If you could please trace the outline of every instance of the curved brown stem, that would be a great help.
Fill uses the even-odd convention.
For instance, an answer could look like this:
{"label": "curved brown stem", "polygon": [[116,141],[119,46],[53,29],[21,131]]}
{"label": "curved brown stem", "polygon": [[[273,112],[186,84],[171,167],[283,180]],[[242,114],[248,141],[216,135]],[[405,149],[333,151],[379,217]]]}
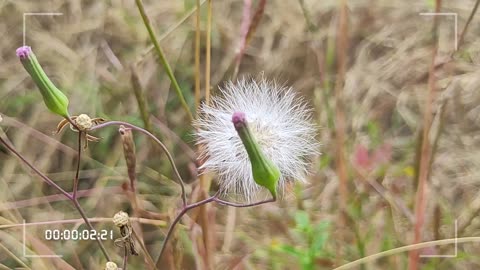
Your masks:
{"label": "curved brown stem", "polygon": [[215,202],[224,205],[235,207],[243,208],[248,207],[252,207],[267,203],[276,201],[276,197],[273,197],[270,199],[258,202],[247,204],[239,204],[226,201],[218,198],[219,193],[218,192],[212,196],[208,198],[192,204],[185,206],[179,213],[173,221],[168,230],[164,240],[162,246],[156,265],[158,268],[160,265],[161,259],[170,238],[173,233],[175,227],[180,221],[183,216],[190,210],[200,206],[211,202]]}
{"label": "curved brown stem", "polygon": [[16,156],[31,169],[38,175],[42,178],[43,181],[54,188],[61,193],[70,200],[72,199],[72,196],[66,191],[59,186],[52,180],[40,171],[28,161],[18,152],[17,152],[15,148],[9,144],[2,138],[0,136],[0,142]]}
{"label": "curved brown stem", "polygon": [[178,182],[181,187],[181,192],[183,207],[187,206],[185,188],[183,179],[180,174],[175,164],[174,160],[172,156],[165,145],[157,138],[153,134],[148,131],[144,129],[129,123],[120,121],[109,121],[95,126],[90,129],[92,131],[100,129],[109,126],[117,126],[121,125],[126,126],[132,129],[142,133],[146,135],[156,142],[160,147],[164,150],[177,178],[178,178]]}
{"label": "curved brown stem", "polygon": [[[14,147],[7,143],[4,139],[0,137],[0,142],[16,156],[39,176],[43,179],[42,180],[57,190],[61,193],[72,202],[77,211],[79,212],[87,226],[90,230],[94,229],[87,217],[83,209],[76,198],[72,195],[59,186],[52,180],[44,174],[23,157]],[[108,253],[102,243],[100,239],[96,239],[96,240],[106,259],[110,262],[110,257]]]}

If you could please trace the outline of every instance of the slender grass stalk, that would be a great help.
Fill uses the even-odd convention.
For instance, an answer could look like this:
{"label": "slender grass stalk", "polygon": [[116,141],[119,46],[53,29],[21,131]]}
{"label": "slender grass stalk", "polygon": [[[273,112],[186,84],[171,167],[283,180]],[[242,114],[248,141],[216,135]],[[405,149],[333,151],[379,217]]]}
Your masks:
{"label": "slender grass stalk", "polygon": [[145,26],[149,34],[151,40],[159,57],[161,63],[170,79],[179,99],[182,106],[185,110],[188,116],[190,121],[192,121],[193,117],[190,109],[185,99],[181,89],[170,66],[160,45],[156,37],[155,33],[148,17],[145,10],[142,0],[135,0],[135,2],[139,11]]}
{"label": "slender grass stalk", "polygon": [[298,0],[304,16],[307,27],[310,32],[314,32],[317,31],[318,28],[317,27],[313,22],[309,11],[305,5],[305,1],[303,0]]}
{"label": "slender grass stalk", "polygon": [[29,267],[19,258],[12,252],[6,247],[0,243],[0,248],[4,250],[5,254],[7,254],[9,256],[24,268],[26,269],[30,269],[31,270],[31,268]]}
{"label": "slender grass stalk", "polygon": [[266,0],[259,0],[253,16],[252,18],[250,8],[251,10],[252,0],[245,0],[244,3],[242,19],[241,29],[241,37],[239,49],[237,54],[235,58],[235,65],[233,74],[232,78],[236,79],[238,74],[240,65],[246,48],[250,42],[259,25],[264,13],[266,4]]}
{"label": "slender grass stalk", "polygon": [[[204,262],[207,269],[211,269],[212,265],[211,264],[213,260],[211,231],[213,230],[213,227],[209,220],[208,215],[208,205],[201,205],[199,209],[200,214],[198,218],[200,226],[202,230],[203,244],[204,244],[205,254]],[[206,57],[205,64],[205,104],[209,105],[210,101],[210,94],[211,64],[211,47],[212,15],[212,0],[207,0],[207,15],[206,38],[206,42],[205,53]],[[207,199],[208,193],[211,183],[211,178],[207,174],[203,174],[199,176],[200,195],[200,199]],[[199,145],[200,148],[204,146]]]}
{"label": "slender grass stalk", "polygon": [[150,117],[150,113],[148,110],[147,105],[145,101],[145,97],[143,89],[137,72],[135,66],[131,65],[131,75],[130,79],[132,87],[137,103],[140,113],[145,129],[149,131],[150,132],[152,132],[152,127]]}
{"label": "slender grass stalk", "polygon": [[195,106],[197,111],[200,105],[201,89],[200,75],[201,77],[200,70],[200,45],[201,40],[200,31],[200,0],[196,0],[196,10],[195,31],[195,85]]}
{"label": "slender grass stalk", "polygon": [[[196,6],[191,9],[176,23],[168,28],[163,34],[162,33],[158,39],[159,43],[160,42],[173,32],[175,30],[189,18],[197,11],[197,6]],[[155,47],[152,44],[150,47],[145,50],[135,62],[135,66],[136,65],[142,61]],[[200,6],[204,4],[206,0],[201,0]]]}
{"label": "slender grass stalk", "polygon": [[[334,92],[335,106],[335,147],[336,155],[335,159],[336,167],[336,172],[339,183],[339,193],[340,197],[339,206],[340,209],[337,222],[340,229],[336,236],[339,238],[339,242],[344,241],[344,236],[341,232],[342,228],[344,228],[348,220],[346,216],[347,214],[346,210],[349,198],[348,185],[348,175],[344,149],[345,143],[345,126],[346,124],[343,100],[343,90],[345,82],[348,42],[348,25],[347,4],[346,0],[342,0],[339,4],[338,9],[339,10],[336,40],[336,48],[337,70]],[[337,244],[336,248],[337,250],[336,261],[339,262],[344,254],[343,250]]]}
{"label": "slender grass stalk", "polygon": [[471,12],[463,29],[458,40],[457,49],[459,49],[462,44],[463,44],[465,35],[468,29],[470,24],[474,17],[474,16],[476,13],[480,4],[480,0],[477,0]]}
{"label": "slender grass stalk", "polygon": [[[415,202],[415,215],[414,238],[414,244],[422,242],[422,236],[423,226],[425,222],[425,216],[427,197],[427,188],[431,162],[432,158],[432,147],[429,137],[432,121],[432,109],[435,96],[436,83],[435,80],[435,61],[438,49],[438,38],[437,34],[438,26],[438,19],[435,15],[433,25],[433,45],[429,71],[428,84],[428,91],[424,106],[422,143],[420,152],[418,178],[418,184]],[[417,270],[419,267],[419,254],[417,250],[412,250],[409,254],[409,270]],[[435,12],[439,13],[441,6],[441,0],[436,0]]]}
{"label": "slender grass stalk", "polygon": [[336,164],[337,175],[339,179],[340,205],[342,208],[346,207],[348,199],[347,167],[346,165],[344,149],[345,141],[345,116],[343,100],[343,91],[346,69],[346,54],[348,46],[347,4],[345,0],[343,0],[339,7],[339,13],[340,11],[337,33],[337,78],[335,86],[335,100],[336,104],[335,109],[335,131],[336,153],[337,155],[336,160]]}
{"label": "slender grass stalk", "polygon": [[206,54],[205,75],[205,100],[206,104],[209,104],[210,98],[210,90],[211,84],[210,86],[211,72],[211,42],[212,20],[212,0],[207,0],[207,18],[206,39]]}

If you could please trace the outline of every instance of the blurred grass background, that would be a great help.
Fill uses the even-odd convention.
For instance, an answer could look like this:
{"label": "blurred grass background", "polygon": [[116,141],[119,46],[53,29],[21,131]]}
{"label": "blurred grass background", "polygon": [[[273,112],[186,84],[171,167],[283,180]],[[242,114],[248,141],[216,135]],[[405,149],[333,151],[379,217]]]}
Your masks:
{"label": "blurred grass background", "polygon": [[[264,12],[245,50],[238,75],[264,76],[292,86],[306,98],[314,109],[322,155],[315,163],[309,184],[295,187],[279,202],[250,209],[235,210],[218,206],[208,208],[211,244],[206,251],[202,238],[202,226],[195,223],[198,213],[192,212],[179,228],[164,263],[166,269],[331,269],[353,260],[414,242],[415,215],[425,105],[433,79],[432,123],[428,136],[432,150],[426,188],[425,222],[422,228],[422,241],[454,237],[454,221],[458,220],[458,237],[479,236],[480,178],[480,78],[478,68],[480,61],[479,17],[473,17],[458,50],[454,55],[454,16],[442,16],[438,21],[438,48],[432,70],[433,43],[432,38],[433,18],[418,13],[435,11],[436,1],[349,1],[345,7],[343,1],[290,0],[286,1],[266,1]],[[133,0],[105,1],[74,0],[18,1],[2,0],[0,5],[0,110],[3,120],[0,126],[13,145],[28,159],[65,189],[71,190],[76,154],[76,136],[73,132],[51,135],[60,119],[46,110],[38,92],[15,56],[15,49],[22,45],[22,14],[26,12],[62,12],[62,16],[28,16],[26,43],[31,46],[48,74],[70,99],[70,112],[144,125],[131,80],[132,68],[138,76],[154,132],[173,154],[193,198],[198,190],[193,130],[166,73],[158,61],[147,32]],[[103,269],[105,260],[94,241],[45,241],[43,232],[48,228],[68,229],[85,228],[80,220],[63,224],[59,221],[81,218],[72,206],[43,183],[4,148],[0,148],[0,268],[62,269],[60,260],[76,269]],[[131,206],[123,188],[128,181],[120,138],[115,127],[97,133],[103,140],[91,144],[83,156],[80,181],[81,203],[90,218],[109,218],[121,210],[131,212]],[[172,171],[164,155],[143,136],[136,135],[138,191],[144,209],[151,212],[142,223],[143,236],[150,254],[156,259],[168,224],[180,205],[179,188],[172,180]],[[173,1],[144,1],[145,8],[190,108],[195,112],[195,13],[183,20],[195,6],[195,0]],[[241,47],[241,22],[245,0],[213,0],[211,37],[211,89],[214,96],[218,86],[234,76],[236,55]],[[420,269],[475,269],[479,267],[478,244],[468,243],[458,246],[458,258],[420,259]],[[477,1],[462,0],[442,2],[441,11],[458,13],[458,36],[464,28]],[[407,269],[408,253],[402,253],[383,258],[354,269]],[[27,254],[63,254],[61,259],[23,258],[22,251],[22,220],[29,223],[55,221],[51,224],[27,226]],[[201,7],[201,37],[200,74],[205,73],[206,2]],[[421,250],[422,254],[454,254],[453,244]],[[124,251],[107,240],[106,247],[119,265]],[[142,256],[129,258],[129,269],[147,269]],[[99,229],[116,229],[111,222],[103,219],[93,225]],[[201,76],[202,98],[205,92],[205,76]],[[260,1],[252,1],[252,16]],[[209,266],[205,262],[206,255],[214,257]]]}

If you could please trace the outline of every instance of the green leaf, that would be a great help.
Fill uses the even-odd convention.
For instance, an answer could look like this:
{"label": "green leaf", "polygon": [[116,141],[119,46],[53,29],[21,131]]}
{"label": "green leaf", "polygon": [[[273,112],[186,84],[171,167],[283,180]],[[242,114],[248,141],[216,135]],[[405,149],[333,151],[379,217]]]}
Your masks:
{"label": "green leaf", "polygon": [[297,211],[295,215],[295,220],[297,228],[303,231],[308,231],[306,230],[310,229],[310,224],[309,217],[307,213],[303,211]]}
{"label": "green leaf", "polygon": [[300,251],[295,248],[295,247],[288,245],[284,244],[286,245],[281,245],[279,248],[280,251],[285,253],[289,254],[298,258],[302,257],[303,252]]}

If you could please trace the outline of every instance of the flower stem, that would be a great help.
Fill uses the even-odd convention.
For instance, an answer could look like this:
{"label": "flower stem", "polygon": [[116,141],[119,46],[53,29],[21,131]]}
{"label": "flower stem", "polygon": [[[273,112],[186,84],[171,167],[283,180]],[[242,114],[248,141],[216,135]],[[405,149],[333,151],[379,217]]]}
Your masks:
{"label": "flower stem", "polygon": [[122,270],[126,270],[127,268],[128,256],[128,252],[129,254],[127,246],[124,247],[124,252],[123,265]]}
{"label": "flower stem", "polygon": [[218,198],[219,192],[210,197],[195,203],[185,206],[179,213],[173,221],[168,230],[163,243],[156,265],[160,266],[162,256],[165,250],[167,245],[170,238],[173,233],[175,227],[180,221],[183,216],[190,210],[203,205],[207,204],[211,202],[215,202],[224,205],[241,208],[257,206],[263,204],[276,201],[275,196],[270,199],[258,202],[247,204],[239,204],[226,201]]}
{"label": "flower stem", "polygon": [[[54,181],[41,172],[21,155],[14,147],[7,143],[4,139],[0,137],[0,142],[23,162],[38,175],[48,184],[53,187],[69,199],[82,217],[85,223],[90,230],[94,229],[89,220],[83,209],[76,198],[75,198],[69,193],[56,184]],[[96,240],[106,259],[110,262],[110,257],[108,253],[102,243],[100,239],[96,239]]]}
{"label": "flower stem", "polygon": [[15,148],[9,144],[2,138],[0,136],[0,142],[16,156],[23,162],[38,175],[42,178],[42,180],[60,192],[66,197],[70,200],[72,200],[72,196],[66,191],[59,186],[53,181],[51,179],[41,172],[28,161],[18,152],[17,152]]}
{"label": "flower stem", "polygon": [[149,34],[151,40],[159,57],[160,61],[172,83],[175,90],[176,91],[180,101],[186,112],[190,120],[190,121],[194,120],[190,109],[186,101],[179,85],[168,62],[162,49],[158,42],[152,26],[148,17],[145,10],[142,0],[135,0],[136,4],[141,16],[145,26]]}
{"label": "flower stem", "polygon": [[[87,216],[77,199],[71,199],[74,206],[80,214],[82,217],[85,223],[90,230],[94,230],[94,228],[90,222]],[[102,252],[107,260],[107,261],[111,261],[110,257],[103,244],[99,238],[96,238],[96,242],[97,242]]]}
{"label": "flower stem", "polygon": [[161,250],[156,264],[158,268],[159,267],[161,266],[160,264],[162,256],[165,250],[167,245],[170,238],[173,233],[175,227],[179,222],[184,215],[190,210],[197,207],[208,203],[214,201],[215,196],[213,196],[190,205],[185,206],[179,213],[174,220],[170,226],[168,230],[161,248]]}
{"label": "flower stem", "polygon": [[79,131],[78,136],[78,146],[77,163],[76,172],[73,184],[73,193],[72,197],[75,201],[77,199],[78,189],[79,180],[79,176],[81,157],[81,151],[82,153],[81,145],[82,131]]}

